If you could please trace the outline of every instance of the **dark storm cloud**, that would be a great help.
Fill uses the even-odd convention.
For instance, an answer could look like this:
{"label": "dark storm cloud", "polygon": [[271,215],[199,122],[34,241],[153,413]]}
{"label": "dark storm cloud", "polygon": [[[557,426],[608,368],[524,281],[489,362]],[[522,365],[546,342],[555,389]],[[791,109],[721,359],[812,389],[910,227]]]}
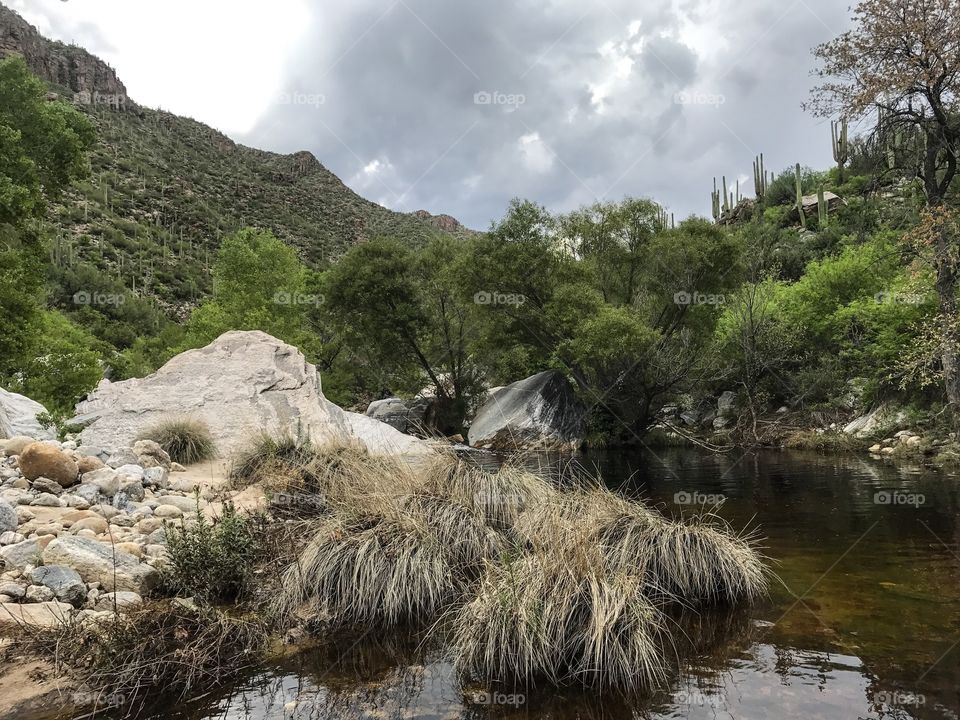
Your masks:
{"label": "dark storm cloud", "polygon": [[604,4],[518,1],[382,0],[317,9],[305,43],[294,53],[283,94],[242,141],[281,152],[307,148],[359,193],[395,209],[448,212],[479,229],[501,216],[510,196],[530,197],[560,211],[600,198],[649,194],[681,215],[707,212],[713,175],[749,175],[754,152],[765,152],[769,167],[782,168],[796,162],[822,167],[829,163],[829,131],[815,122],[799,108],[810,84],[810,47],[844,30],[847,11],[835,0],[735,3],[687,0],[670,5],[657,0],[614,1]]}

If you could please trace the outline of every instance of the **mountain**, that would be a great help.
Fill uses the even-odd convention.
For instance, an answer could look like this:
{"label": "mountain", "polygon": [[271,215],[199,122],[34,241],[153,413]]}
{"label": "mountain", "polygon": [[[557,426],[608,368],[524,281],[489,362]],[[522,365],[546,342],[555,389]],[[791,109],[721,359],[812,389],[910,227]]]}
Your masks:
{"label": "mountain", "polygon": [[79,47],[48,40],[18,14],[0,4],[0,56],[20,54],[34,73],[51,85],[51,95],[71,100],[96,122],[99,140],[91,158],[92,173],[51,210],[52,260],[63,267],[87,261],[168,307],[186,304],[210,289],[209,269],[221,237],[247,225],[267,229],[298,250],[303,260],[314,267],[336,258],[355,243],[377,236],[389,236],[417,246],[441,234],[463,237],[472,233],[450,216],[394,212],[357,195],[307,151],[284,155],[244,147],[212,128],[194,120],[136,105],[111,66]]}

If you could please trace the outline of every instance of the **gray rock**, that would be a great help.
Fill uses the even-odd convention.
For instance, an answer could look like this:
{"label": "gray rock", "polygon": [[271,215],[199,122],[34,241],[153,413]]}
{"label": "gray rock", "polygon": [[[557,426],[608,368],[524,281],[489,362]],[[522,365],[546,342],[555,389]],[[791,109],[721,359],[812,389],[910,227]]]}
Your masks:
{"label": "gray rock", "polygon": [[859,439],[870,437],[885,429],[898,426],[906,422],[907,412],[889,403],[882,403],[868,413],[853,420],[843,428],[843,432],[854,436]]}
{"label": "gray rock", "polygon": [[726,417],[717,417],[712,421],[712,426],[714,430],[721,430],[727,427],[731,422],[730,418]]}
{"label": "gray rock", "polygon": [[692,427],[696,427],[700,420],[700,413],[696,410],[688,410],[680,414],[680,418],[684,423],[686,425]]}
{"label": "gray rock", "polygon": [[128,465],[137,465],[139,459],[131,447],[120,447],[111,454],[106,461],[107,465],[112,468],[118,469],[123,466]]}
{"label": "gray rock", "polygon": [[60,484],[48,479],[49,478],[40,477],[33,481],[32,485],[32,489],[41,493],[47,493],[60,497],[64,491]]}
{"label": "gray rock", "polygon": [[84,510],[89,509],[91,502],[76,494],[71,493],[69,494],[65,494],[61,496],[61,502],[67,507]]}
{"label": "gray rock", "polygon": [[55,593],[48,587],[40,585],[31,585],[25,590],[24,601],[31,603],[46,603],[55,600]]}
{"label": "gray rock", "polygon": [[556,371],[546,371],[506,386],[491,396],[478,412],[469,430],[468,440],[471,446],[499,450],[574,450],[582,444],[585,431],[585,409],[574,394],[573,390],[563,375]]}
{"label": "gray rock", "polygon": [[160,467],[145,468],[143,479],[143,484],[145,487],[158,488],[165,488],[168,482],[169,472],[166,468]]}
{"label": "gray rock", "polygon": [[86,483],[72,489],[71,494],[84,502],[90,507],[98,503],[101,497],[100,487],[96,484],[92,483]]}
{"label": "gray rock", "polygon": [[40,493],[29,505],[40,507],[62,507],[60,499],[55,495],[48,493]]}
{"label": "gray rock", "polygon": [[19,456],[27,446],[36,441],[34,438],[20,435],[4,440],[0,440],[0,447],[7,456]]}
{"label": "gray rock", "polygon": [[220,455],[228,455],[247,446],[252,432],[279,434],[295,427],[317,444],[329,442],[348,443],[354,440],[373,454],[411,453],[424,454],[432,452],[430,446],[369,418],[348,413],[323,398],[317,369],[295,348],[260,331],[234,331],[222,335],[206,347],[181,353],[148,377],[101,385],[77,409],[77,413],[90,423],[81,434],[81,443],[115,448],[130,445],[154,424],[179,416],[190,416],[207,424]]}
{"label": "gray rock", "polygon": [[116,611],[121,612],[138,608],[143,605],[143,598],[135,592],[121,591],[122,592],[108,593],[99,596],[95,604],[94,609],[101,612],[112,612]]}
{"label": "gray rock", "polygon": [[0,546],[14,545],[27,539],[24,535],[17,532],[8,531],[6,532],[0,533]]}
{"label": "gray rock", "polygon": [[145,468],[159,467],[160,468],[169,469],[171,465],[171,460],[167,452],[163,450],[159,444],[151,440],[140,440],[133,444],[133,451],[137,455],[139,464]]}
{"label": "gray rock", "polygon": [[141,481],[138,479],[136,480],[129,480],[121,484],[119,492],[123,493],[131,502],[142,502],[145,497],[145,492],[144,487]]}
{"label": "gray rock", "polygon": [[15,531],[18,526],[18,520],[16,510],[12,504],[4,499],[0,498],[0,533],[4,533],[10,531]]}
{"label": "gray rock", "polygon": [[[175,495],[164,495],[161,499],[163,505],[172,506],[178,508],[184,513],[195,513],[198,507],[198,503],[196,497],[187,497]],[[201,508],[206,504],[201,500],[199,504]]]}
{"label": "gray rock", "polygon": [[53,440],[57,437],[52,430],[43,426],[37,419],[38,415],[46,414],[47,410],[40,404],[22,395],[10,392],[0,388],[0,437],[11,438],[19,436],[25,436],[40,440]]}
{"label": "gray rock", "polygon": [[43,552],[44,564],[59,564],[74,568],[85,582],[99,582],[107,591],[125,590],[144,595],[158,583],[159,576],[156,570],[150,566],[143,564],[134,556],[91,539],[74,536],[64,536],[51,541]]}
{"label": "gray rock", "polygon": [[115,469],[119,475],[139,481],[144,477],[144,469],[142,466],[135,464],[126,464]]}
{"label": "gray rock", "polygon": [[42,554],[42,545],[38,538],[33,538],[22,542],[0,548],[0,558],[2,558],[7,568],[14,568],[22,570],[28,566],[35,566],[39,564]]}
{"label": "gray rock", "polygon": [[80,607],[86,599],[86,586],[77,571],[69,567],[57,565],[45,565],[35,568],[31,573],[31,579],[34,584],[44,586],[50,589],[57,600],[70,604],[76,607]]}
{"label": "gray rock", "polygon": [[[121,485],[122,477],[116,470],[109,468],[102,468],[92,472],[84,474],[81,479],[81,488],[86,485],[91,485],[96,487],[99,493],[111,499],[119,490]],[[75,490],[74,492],[87,500],[87,495]]]}
{"label": "gray rock", "polygon": [[417,397],[408,402],[396,397],[392,397],[371,402],[366,411],[365,415],[384,423],[403,433],[425,432],[427,428],[427,416],[433,402],[430,398]]}
{"label": "gray rock", "polygon": [[721,418],[731,417],[736,414],[737,392],[727,390],[722,393],[717,402],[717,415]]}
{"label": "gray rock", "polygon": [[4,582],[0,584],[0,594],[5,595],[15,600],[20,600],[24,598],[26,591],[26,587],[21,584],[14,582]]}

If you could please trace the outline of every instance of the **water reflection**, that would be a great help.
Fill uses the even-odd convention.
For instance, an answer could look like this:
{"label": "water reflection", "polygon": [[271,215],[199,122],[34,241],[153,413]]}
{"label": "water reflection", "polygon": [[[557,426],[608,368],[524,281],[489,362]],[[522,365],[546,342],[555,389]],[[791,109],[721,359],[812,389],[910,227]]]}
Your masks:
{"label": "water reflection", "polygon": [[[441,638],[396,640],[330,641],[324,649],[292,658],[216,695],[209,695],[182,706],[158,710],[155,717],[318,720],[325,718],[662,718],[715,719],[799,718],[832,720],[960,718],[960,533],[958,489],[956,478],[857,458],[773,453],[716,456],[689,450],[673,449],[653,454],[608,454],[583,457],[584,464],[595,464],[607,482],[649,499],[669,515],[689,514],[691,508],[677,502],[678,493],[718,494],[727,498],[721,512],[734,527],[757,526],[763,530],[766,549],[784,583],[774,586],[769,601],[746,613],[677,617],[687,636],[675,653],[682,658],[670,687],[649,697],[627,698],[557,689],[461,687],[447,660]],[[922,504],[883,503],[878,493],[923,495]],[[557,470],[555,458],[542,463]]]}

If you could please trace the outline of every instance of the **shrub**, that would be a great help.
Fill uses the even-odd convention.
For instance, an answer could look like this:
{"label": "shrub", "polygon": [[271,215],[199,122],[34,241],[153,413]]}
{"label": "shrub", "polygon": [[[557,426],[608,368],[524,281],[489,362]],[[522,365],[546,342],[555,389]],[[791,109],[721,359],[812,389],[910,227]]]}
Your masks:
{"label": "shrub", "polygon": [[105,622],[75,622],[39,630],[22,629],[16,643],[23,652],[50,659],[60,669],[65,667],[83,687],[88,688],[107,705],[119,701],[127,708],[140,707],[148,701],[153,703],[160,692],[172,699],[182,699],[192,692],[207,691],[256,666],[261,662],[266,636],[265,626],[258,621],[232,618],[210,607],[193,607],[171,603],[150,605],[141,610],[115,615]]}
{"label": "shrub", "polygon": [[155,441],[167,452],[173,461],[187,465],[211,459],[216,456],[215,444],[208,426],[203,421],[190,418],[176,418],[160,422],[148,428],[139,435],[138,439]]}
{"label": "shrub", "polygon": [[208,521],[198,506],[194,524],[167,525],[167,536],[169,561],[164,567],[166,584],[174,592],[210,600],[233,600],[245,590],[258,544],[253,519],[238,513],[232,503],[226,503],[222,515],[214,522]]}

